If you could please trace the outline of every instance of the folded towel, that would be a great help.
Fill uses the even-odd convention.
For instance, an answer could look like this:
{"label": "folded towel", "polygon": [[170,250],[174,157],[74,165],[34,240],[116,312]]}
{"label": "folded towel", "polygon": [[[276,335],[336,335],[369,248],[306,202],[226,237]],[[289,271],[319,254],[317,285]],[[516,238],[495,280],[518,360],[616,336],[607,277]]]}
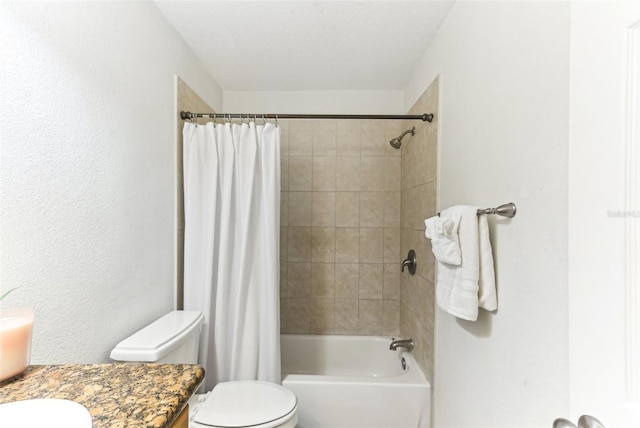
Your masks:
{"label": "folded towel", "polygon": [[437,261],[441,263],[445,263],[457,266],[461,264],[461,257],[458,236],[456,232],[457,226],[451,219],[438,216],[434,216],[425,220],[425,236],[431,240],[432,250]]}
{"label": "folded towel", "polygon": [[497,310],[497,302],[495,288],[495,276],[493,270],[493,262],[486,218],[477,218],[477,207],[465,206],[455,206],[441,211],[441,217],[450,219],[454,224],[458,224],[457,231],[461,255],[461,264],[457,266],[438,262],[438,268],[436,288],[436,296],[438,305],[444,310],[460,318],[473,321],[477,319],[479,305],[488,310]]}

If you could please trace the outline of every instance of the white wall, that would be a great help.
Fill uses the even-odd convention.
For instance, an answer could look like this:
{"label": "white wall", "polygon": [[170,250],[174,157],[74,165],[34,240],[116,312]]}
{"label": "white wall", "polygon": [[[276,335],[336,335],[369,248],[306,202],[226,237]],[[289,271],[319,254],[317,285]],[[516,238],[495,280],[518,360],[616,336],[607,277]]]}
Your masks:
{"label": "white wall", "polygon": [[418,67],[405,92],[405,110],[411,106],[437,74],[441,74],[439,208],[457,204],[471,204],[485,207],[511,201],[517,203],[518,215],[512,220],[490,218],[498,287],[499,311],[494,314],[482,310],[478,322],[460,321],[438,309],[436,319],[436,346],[434,400],[435,427],[506,427],[550,427],[555,417],[566,416],[569,408],[567,263],[567,191],[570,3],[562,2],[457,2]]}
{"label": "white wall", "polygon": [[151,2],[53,2],[0,4],[0,76],[0,285],[3,290],[19,286],[3,306],[31,305],[36,310],[32,363],[106,362],[111,347],[133,331],[172,308],[174,295],[175,189],[174,74],[178,74],[212,106],[221,107],[221,90]]}
{"label": "white wall", "polygon": [[[627,349],[627,316],[625,280],[625,238],[630,237],[624,225],[627,218],[611,216],[610,212],[625,211],[626,133],[628,100],[634,93],[627,84],[628,72],[635,74],[636,86],[640,80],[640,43],[636,42],[636,69],[629,70],[628,45],[632,31],[636,33],[635,38],[640,41],[640,3],[636,1],[622,2],[576,2],[571,9],[571,68],[569,190],[569,282],[571,415],[573,419],[584,413],[596,414],[607,427],[640,427],[640,414],[633,415],[627,403],[633,398],[627,396],[627,382],[631,381],[627,368],[627,356],[638,371],[640,363]],[[635,122],[639,126],[640,88],[635,87]],[[637,149],[640,143],[637,139],[629,142]],[[639,198],[637,192],[633,197],[637,206]],[[628,331],[637,338],[640,331]],[[637,255],[630,262],[637,266]],[[630,283],[630,291],[639,285]],[[636,172],[640,167],[636,158]],[[629,220],[639,222],[638,217]],[[630,30],[635,23],[636,30]]]}
{"label": "white wall", "polygon": [[396,91],[262,91],[224,91],[224,110],[228,113],[279,113],[322,114],[404,114],[403,103],[404,95],[402,90]]}

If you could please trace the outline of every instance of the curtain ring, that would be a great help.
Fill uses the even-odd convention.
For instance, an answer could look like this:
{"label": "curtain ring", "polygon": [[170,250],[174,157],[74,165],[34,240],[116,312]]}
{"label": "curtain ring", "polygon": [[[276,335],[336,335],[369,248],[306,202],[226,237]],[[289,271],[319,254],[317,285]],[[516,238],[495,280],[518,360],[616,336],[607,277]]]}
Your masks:
{"label": "curtain ring", "polygon": [[214,129],[216,127],[216,123],[217,115],[216,113],[213,113],[213,125]]}
{"label": "curtain ring", "polygon": [[266,119],[264,114],[262,114],[263,125],[266,125],[267,123]]}

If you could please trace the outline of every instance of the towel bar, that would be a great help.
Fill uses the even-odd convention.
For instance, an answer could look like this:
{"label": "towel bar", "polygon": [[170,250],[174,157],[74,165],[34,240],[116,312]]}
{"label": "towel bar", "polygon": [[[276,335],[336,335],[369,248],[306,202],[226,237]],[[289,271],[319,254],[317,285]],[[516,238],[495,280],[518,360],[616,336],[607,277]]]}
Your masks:
{"label": "towel bar", "polygon": [[483,214],[498,215],[511,218],[515,217],[516,211],[516,205],[510,202],[510,203],[503,204],[495,208],[479,209],[477,213],[479,215]]}
{"label": "towel bar", "polygon": [[[516,211],[516,205],[513,203],[506,203],[494,208],[478,209],[477,215],[489,214],[490,215],[498,215],[511,218],[515,217]],[[440,216],[440,212],[438,212],[437,215]]]}

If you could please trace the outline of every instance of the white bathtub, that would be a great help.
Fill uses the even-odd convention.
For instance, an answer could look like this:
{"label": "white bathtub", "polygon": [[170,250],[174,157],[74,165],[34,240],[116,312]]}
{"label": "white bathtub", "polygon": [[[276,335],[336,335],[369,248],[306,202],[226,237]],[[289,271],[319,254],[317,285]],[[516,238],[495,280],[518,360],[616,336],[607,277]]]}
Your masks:
{"label": "white bathtub", "polygon": [[[430,385],[410,353],[401,348],[396,351],[389,350],[390,338],[365,336],[309,335],[282,334],[281,339],[281,349],[283,385],[294,392],[298,398],[299,418],[297,428],[430,428]],[[407,368],[401,367],[403,357]]]}

